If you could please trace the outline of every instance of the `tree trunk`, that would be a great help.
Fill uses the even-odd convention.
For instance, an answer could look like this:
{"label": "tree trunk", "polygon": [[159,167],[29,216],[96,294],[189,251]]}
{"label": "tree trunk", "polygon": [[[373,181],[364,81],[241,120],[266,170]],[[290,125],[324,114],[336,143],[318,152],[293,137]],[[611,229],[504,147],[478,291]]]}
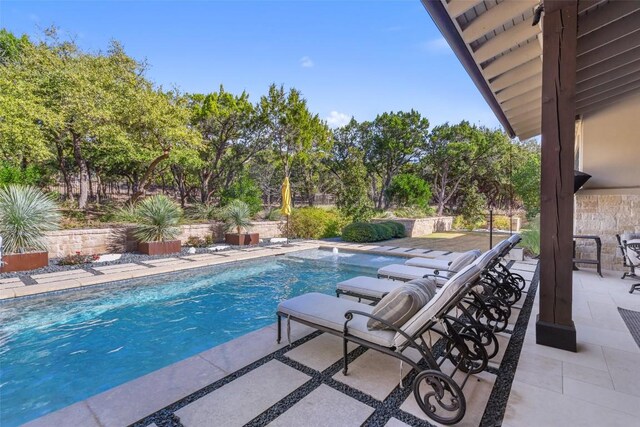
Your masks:
{"label": "tree trunk", "polygon": [[169,157],[169,151],[165,150],[162,155],[155,158],[151,163],[147,169],[145,173],[138,183],[137,187],[134,191],[130,199],[130,202],[135,202],[138,198],[144,194],[144,191],[148,185],[155,169],[159,163]]}
{"label": "tree trunk", "polygon": [[79,180],[80,192],[78,200],[78,209],[86,209],[88,198],[88,169],[86,161],[83,157],[81,146],[81,141],[79,135],[72,134],[72,141],[75,161],[79,169]]}

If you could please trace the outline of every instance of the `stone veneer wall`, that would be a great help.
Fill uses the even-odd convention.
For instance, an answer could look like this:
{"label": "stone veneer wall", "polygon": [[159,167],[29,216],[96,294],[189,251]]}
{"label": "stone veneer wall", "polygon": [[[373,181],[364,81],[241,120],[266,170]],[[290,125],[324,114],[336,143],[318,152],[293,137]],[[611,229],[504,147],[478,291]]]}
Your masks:
{"label": "stone veneer wall", "polygon": [[390,220],[402,223],[405,227],[407,237],[418,237],[427,235],[435,232],[450,231],[452,227],[453,217],[445,216],[440,217],[431,217],[414,219],[406,218],[376,219],[375,222],[382,222]]}
{"label": "stone veneer wall", "polygon": [[[602,268],[610,270],[623,270],[622,257],[618,248],[615,235],[627,232],[640,232],[640,195],[583,194],[577,193],[576,197],[575,214],[575,235],[596,235],[600,237],[602,242]],[[593,241],[578,239],[576,247],[577,258],[596,258],[596,249]],[[590,265],[578,264],[579,268],[596,267]]]}
{"label": "stone veneer wall", "polygon": [[[100,254],[112,252],[135,251],[137,247],[137,242],[132,235],[132,226],[123,226],[118,228],[78,229],[61,230],[47,233],[47,246],[50,257],[54,258],[72,254],[78,251],[84,254]],[[178,238],[184,242],[191,236],[202,237],[213,234],[216,241],[224,241],[224,230],[221,223],[213,223],[211,224],[204,224],[182,225],[182,232]],[[266,221],[262,222],[253,222],[249,231],[259,233],[261,238],[281,237],[282,222],[277,221]]]}

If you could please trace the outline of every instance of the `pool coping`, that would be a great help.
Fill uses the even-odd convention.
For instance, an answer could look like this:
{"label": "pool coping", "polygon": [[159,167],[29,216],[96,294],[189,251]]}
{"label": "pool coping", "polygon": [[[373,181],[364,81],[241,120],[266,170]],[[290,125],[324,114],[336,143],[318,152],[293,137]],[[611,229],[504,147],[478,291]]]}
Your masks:
{"label": "pool coping", "polygon": [[435,251],[423,250],[419,253],[415,252],[416,248],[405,248],[392,245],[393,241],[386,241],[387,245],[363,244],[309,240],[286,245],[252,248],[248,250],[241,250],[229,251],[219,255],[213,254],[211,259],[156,266],[147,266],[147,268],[75,278],[69,277],[63,277],[58,281],[53,281],[46,283],[20,286],[0,289],[0,302],[17,298],[37,296],[75,289],[132,279],[224,264],[273,256],[277,256],[299,251],[312,249],[331,250],[335,248],[353,253],[357,253],[404,258],[416,257],[431,258],[428,252],[434,252],[445,256],[454,253],[446,251]]}

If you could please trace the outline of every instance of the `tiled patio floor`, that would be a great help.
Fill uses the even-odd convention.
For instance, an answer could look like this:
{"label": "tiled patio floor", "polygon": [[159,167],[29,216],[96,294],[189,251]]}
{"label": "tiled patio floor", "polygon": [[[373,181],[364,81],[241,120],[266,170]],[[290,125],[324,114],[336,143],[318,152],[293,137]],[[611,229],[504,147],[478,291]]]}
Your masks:
{"label": "tiled patio floor", "polygon": [[632,280],[621,281],[619,272],[605,272],[602,279],[590,269],[574,273],[573,316],[577,331],[578,353],[572,353],[535,344],[535,324],[538,311],[538,298],[533,308],[504,419],[504,426],[631,426],[640,424],[640,350],[618,312],[618,307],[640,311],[640,291],[629,295],[628,290]]}

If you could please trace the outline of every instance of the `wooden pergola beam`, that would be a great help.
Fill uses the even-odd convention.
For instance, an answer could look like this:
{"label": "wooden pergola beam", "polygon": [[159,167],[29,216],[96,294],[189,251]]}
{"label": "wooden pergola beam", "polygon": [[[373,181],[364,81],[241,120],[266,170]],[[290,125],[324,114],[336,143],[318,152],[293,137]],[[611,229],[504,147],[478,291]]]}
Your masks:
{"label": "wooden pergola beam", "polygon": [[539,0],[521,0],[517,1],[505,1],[484,12],[471,22],[462,32],[462,36],[466,43],[470,43],[474,41],[508,21],[519,15],[531,10],[538,4]]}
{"label": "wooden pergola beam", "polygon": [[580,83],[599,76],[605,75],[614,70],[640,58],[640,46],[627,51],[619,55],[610,58],[606,60],[590,66],[577,72],[577,82]]}
{"label": "wooden pergola beam", "polygon": [[582,70],[599,63],[608,60],[638,47],[640,47],[640,30],[626,35],[609,43],[578,57],[577,62],[577,70]]}
{"label": "wooden pergola beam", "polygon": [[640,71],[640,55],[639,58],[620,67],[613,69],[609,72],[602,74],[590,79],[581,81],[579,80],[580,74],[578,75],[578,79],[576,91],[579,93],[601,85],[603,85],[620,78]]}
{"label": "wooden pergola beam", "polygon": [[447,3],[445,1],[446,8],[450,15],[455,18],[461,15],[482,1],[480,0],[452,0]]}
{"label": "wooden pergola beam", "polygon": [[613,42],[627,35],[640,30],[640,9],[626,16],[612,24],[601,28],[590,33],[579,39],[578,44],[578,56],[580,56]]}
{"label": "wooden pergola beam", "polygon": [[535,58],[539,58],[541,54],[541,49],[538,42],[534,41],[511,51],[509,53],[498,58],[484,67],[482,71],[486,78],[491,79]]}
{"label": "wooden pergola beam", "polygon": [[541,86],[542,74],[538,74],[531,77],[509,87],[497,93],[496,96],[499,102],[504,102],[508,100],[516,97],[537,88]]}
{"label": "wooden pergola beam", "polygon": [[492,38],[484,43],[475,50],[474,55],[477,62],[481,63],[511,48],[532,38],[541,32],[540,25],[532,26],[528,19],[518,24]]}
{"label": "wooden pergola beam", "polygon": [[575,101],[578,1],[544,0],[543,38],[542,126],[541,225],[540,239],[541,251],[540,274],[540,309],[536,324],[536,343],[577,352],[575,326],[572,319],[572,300],[573,196],[575,119]]}
{"label": "wooden pergola beam", "polygon": [[490,85],[492,89],[496,92],[518,83],[537,74],[541,74],[542,70],[542,62],[539,56],[506,72],[491,80]]}
{"label": "wooden pergola beam", "polygon": [[596,10],[591,11],[580,18],[580,24],[578,32],[578,37],[582,37],[603,27],[616,23],[617,25],[617,21],[634,12],[640,10],[640,2],[634,0],[630,1],[626,0],[620,0],[618,1],[611,1]]}
{"label": "wooden pergola beam", "polygon": [[581,92],[576,95],[576,105],[578,109],[583,102],[589,103],[589,100],[599,96],[610,95],[615,95],[614,91],[619,90],[623,90],[623,88],[631,86],[640,81],[640,72],[635,72],[613,80],[605,84],[597,86]]}

